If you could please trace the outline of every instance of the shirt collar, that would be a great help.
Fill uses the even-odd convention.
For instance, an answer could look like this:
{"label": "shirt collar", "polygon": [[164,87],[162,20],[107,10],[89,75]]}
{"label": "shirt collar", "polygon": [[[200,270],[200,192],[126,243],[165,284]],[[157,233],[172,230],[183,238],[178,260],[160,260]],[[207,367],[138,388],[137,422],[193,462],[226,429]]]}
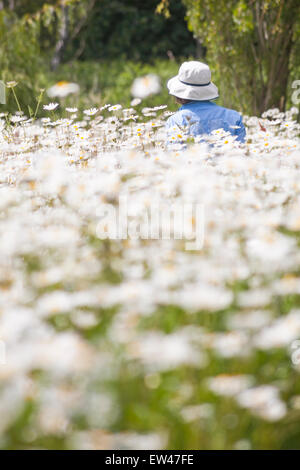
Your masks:
{"label": "shirt collar", "polygon": [[199,107],[199,105],[202,106],[209,104],[215,105],[215,103],[210,100],[201,100],[197,101],[191,101],[188,103],[184,104],[179,108],[180,110],[185,109],[187,109],[197,104]]}

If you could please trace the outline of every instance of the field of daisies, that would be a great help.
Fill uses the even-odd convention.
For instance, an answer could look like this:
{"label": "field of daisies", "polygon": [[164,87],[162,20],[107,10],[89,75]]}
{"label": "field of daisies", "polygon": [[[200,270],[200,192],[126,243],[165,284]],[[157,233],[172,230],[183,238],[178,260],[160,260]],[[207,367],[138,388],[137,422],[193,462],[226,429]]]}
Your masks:
{"label": "field of daisies", "polygon": [[[296,107],[282,114],[276,109],[269,110],[261,118],[244,116],[247,133],[246,144],[240,144],[220,129],[197,142],[192,142],[183,129],[177,129],[168,146],[163,123],[170,114],[165,106],[144,109],[137,98],[127,110],[119,105],[88,109],[81,114],[74,108],[63,109],[55,103],[44,106],[45,116],[41,119],[30,118],[19,112],[12,115],[0,113],[0,201],[1,213],[0,260],[0,448],[7,449],[281,449],[300,448],[300,142]],[[102,207],[118,208],[121,197],[126,197],[130,219],[142,225],[144,215],[154,199],[159,204],[201,204],[204,209],[204,236],[202,249],[187,251],[185,239],[134,237],[112,238],[98,235]]]}

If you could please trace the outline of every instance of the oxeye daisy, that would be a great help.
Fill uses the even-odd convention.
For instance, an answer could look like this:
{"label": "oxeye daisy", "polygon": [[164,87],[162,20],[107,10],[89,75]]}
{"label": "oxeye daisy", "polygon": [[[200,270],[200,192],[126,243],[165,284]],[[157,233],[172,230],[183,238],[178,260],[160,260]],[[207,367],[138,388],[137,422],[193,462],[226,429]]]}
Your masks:
{"label": "oxeye daisy", "polygon": [[134,98],[131,102],[131,106],[135,106],[139,105],[142,101],[140,98]]}
{"label": "oxeye daisy", "polygon": [[16,123],[21,122],[27,119],[27,118],[23,116],[13,115],[15,116],[11,116],[10,119],[11,122]]}
{"label": "oxeye daisy", "polygon": [[122,109],[122,106],[119,104],[111,106],[108,108],[108,111],[116,111]]}
{"label": "oxeye daisy", "polygon": [[167,108],[167,105],[162,105],[158,106],[152,108],[153,111],[157,111],[162,110]]}
{"label": "oxeye daisy", "polygon": [[18,84],[18,82],[14,81],[10,81],[6,83],[6,87],[9,88],[13,88],[17,86]]}
{"label": "oxeye daisy", "polygon": [[58,109],[56,108],[60,105],[57,103],[49,103],[48,105],[44,105],[43,108],[44,110],[48,111],[52,111],[56,109]]}
{"label": "oxeye daisy", "polygon": [[85,115],[89,116],[93,116],[94,115],[98,112],[98,108],[91,108],[83,111]]}
{"label": "oxeye daisy", "polygon": [[157,75],[153,74],[148,74],[148,75],[141,77],[135,79],[132,85],[131,93],[134,98],[138,98],[142,99],[157,93],[161,92],[161,86],[160,79]]}
{"label": "oxeye daisy", "polygon": [[59,82],[58,82],[47,90],[47,93],[50,98],[58,97],[59,98],[63,98],[71,94],[78,93],[80,88],[78,84],[65,81],[61,81]]}
{"label": "oxeye daisy", "polygon": [[103,106],[100,108],[100,111],[108,109],[110,106],[111,108],[111,104],[107,104]]}

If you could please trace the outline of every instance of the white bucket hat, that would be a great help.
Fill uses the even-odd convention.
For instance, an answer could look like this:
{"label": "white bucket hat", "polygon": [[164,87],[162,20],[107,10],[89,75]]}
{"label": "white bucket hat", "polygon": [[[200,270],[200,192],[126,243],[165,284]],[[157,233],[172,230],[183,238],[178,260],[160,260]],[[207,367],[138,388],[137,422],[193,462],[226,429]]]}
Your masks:
{"label": "white bucket hat", "polygon": [[198,101],[210,100],[218,98],[218,89],[211,81],[211,72],[208,65],[198,61],[191,61],[185,62],[180,67],[178,75],[170,79],[167,84],[169,94],[179,98]]}

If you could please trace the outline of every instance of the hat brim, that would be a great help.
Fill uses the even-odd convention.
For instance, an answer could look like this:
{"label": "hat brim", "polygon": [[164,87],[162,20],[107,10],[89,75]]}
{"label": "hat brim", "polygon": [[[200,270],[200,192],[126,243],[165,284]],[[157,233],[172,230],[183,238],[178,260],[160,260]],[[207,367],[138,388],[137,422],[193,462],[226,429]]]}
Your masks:
{"label": "hat brim", "polygon": [[168,81],[167,85],[168,91],[169,89],[169,94],[179,98],[198,101],[212,100],[218,98],[218,88],[212,82],[206,86],[196,86],[183,84],[179,79],[177,75]]}

